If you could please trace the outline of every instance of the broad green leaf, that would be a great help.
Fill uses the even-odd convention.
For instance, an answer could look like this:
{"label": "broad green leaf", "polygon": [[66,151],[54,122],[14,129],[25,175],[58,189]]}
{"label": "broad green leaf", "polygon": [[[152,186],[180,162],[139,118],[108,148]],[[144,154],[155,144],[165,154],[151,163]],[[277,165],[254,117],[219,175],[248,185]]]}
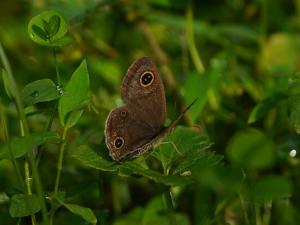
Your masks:
{"label": "broad green leaf", "polygon": [[187,177],[176,175],[165,175],[162,173],[160,173],[151,169],[145,168],[138,164],[134,161],[124,163],[119,166],[119,170],[122,175],[139,175],[148,179],[155,181],[155,182],[170,186],[175,186],[187,184],[187,183],[192,181],[187,179]]}
{"label": "broad green leaf", "polygon": [[86,221],[90,223],[95,224],[97,223],[97,219],[95,215],[91,209],[86,207],[81,206],[76,204],[64,203],[66,202],[59,201],[61,204],[71,212],[76,215],[80,216],[81,217]]}
{"label": "broad green leaf", "polygon": [[27,216],[32,215],[38,212],[41,208],[39,204],[39,201],[38,196],[34,195],[17,194],[12,196],[11,201],[9,212],[12,217],[23,217]]}
{"label": "broad green leaf", "polygon": [[[51,132],[40,132],[36,133],[32,133],[31,135],[31,139],[34,147],[35,147],[42,144],[48,142],[57,143],[61,140],[60,139],[57,133]],[[15,138],[10,141],[10,147],[12,151],[12,153],[15,158],[19,158],[27,153],[27,145],[26,138],[24,137],[18,137],[20,138]],[[11,155],[9,151],[9,146],[6,142],[5,144],[0,144],[0,159],[11,159]]]}
{"label": "broad green leaf", "polygon": [[36,16],[31,19],[28,25],[28,32],[31,39],[38,44],[47,47],[61,47],[62,43],[58,44],[57,46],[57,41],[61,39],[65,36],[68,29],[68,25],[67,23],[59,13],[52,10],[48,10],[50,11],[45,11],[42,13]]}
{"label": "broad green leaf", "polygon": [[43,29],[36,25],[32,25],[32,30],[37,36],[46,41],[47,41],[48,37],[49,38],[47,34]]}
{"label": "broad green leaf", "polygon": [[300,133],[300,79],[299,75],[292,80],[288,91],[288,103],[289,115],[289,119],[292,125],[294,126],[297,133]]}
{"label": "broad green leaf", "polygon": [[163,174],[153,170],[144,167],[137,163],[136,160],[126,162],[121,164],[117,164],[116,162],[106,159],[95,152],[87,146],[83,145],[76,149],[71,152],[71,156],[79,161],[85,166],[91,167],[99,170],[106,171],[119,171],[119,175],[139,175],[154,181],[158,183],[162,183],[166,185],[180,185],[186,183],[186,178],[179,176],[167,176]]}
{"label": "broad green leaf", "polygon": [[266,201],[279,199],[283,198],[287,198],[291,197],[292,193],[292,186],[290,182],[286,178],[277,176],[271,176],[257,182],[251,190],[253,191],[254,200],[258,203],[263,203]]}
{"label": "broad green leaf", "polygon": [[23,102],[26,106],[35,104],[41,102],[45,102],[54,100],[59,98],[60,97],[60,93],[57,89],[57,87],[52,80],[48,79],[40,79],[42,80],[37,80],[30,83],[25,86],[21,92],[21,97]]}
{"label": "broad green leaf", "polygon": [[[62,97],[60,98],[58,107],[59,117],[61,123],[64,127],[66,124],[66,120],[70,113],[74,110],[78,110],[78,108],[82,103],[88,99],[89,95],[89,76],[87,68],[86,62],[87,61],[83,60],[79,67],[76,70],[72,75],[71,78],[64,89],[64,93]],[[79,119],[78,113],[75,118]]]}
{"label": "broad green leaf", "polygon": [[257,130],[253,129],[249,129],[247,130],[241,131],[234,135],[229,142],[226,150],[229,160],[234,164],[245,168],[254,169],[268,168],[273,165],[274,161],[275,147],[273,141],[266,136],[261,132]]}
{"label": "broad green leaf", "polygon": [[53,15],[49,20],[48,24],[47,22],[47,27],[44,27],[47,32],[50,36],[51,37],[53,37],[58,31],[60,27],[61,18],[59,16],[55,15]]}
{"label": "broad green leaf", "polygon": [[273,95],[264,99],[255,106],[253,110],[252,110],[248,119],[248,123],[252,123],[255,122],[261,118],[273,108],[281,101],[286,98],[286,95],[283,93],[277,93]]}
{"label": "broad green leaf", "polygon": [[[78,160],[85,166],[91,167],[99,170],[106,171],[115,171],[119,168],[116,165],[116,163],[112,161],[109,161],[98,154],[89,147],[85,145],[82,145],[77,148],[76,148],[71,152],[71,156],[77,160]],[[105,149],[100,149],[103,150],[108,151]]]}

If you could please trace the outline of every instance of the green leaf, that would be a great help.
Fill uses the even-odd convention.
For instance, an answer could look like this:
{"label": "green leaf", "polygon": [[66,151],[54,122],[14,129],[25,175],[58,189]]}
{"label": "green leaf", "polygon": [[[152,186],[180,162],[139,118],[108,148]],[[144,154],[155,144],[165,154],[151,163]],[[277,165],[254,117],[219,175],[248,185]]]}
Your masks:
{"label": "green leaf", "polygon": [[248,119],[248,123],[252,123],[255,122],[261,118],[273,108],[275,108],[277,104],[281,101],[286,98],[286,95],[283,93],[277,93],[273,95],[264,99],[255,106],[253,110],[252,110]]}
{"label": "green leaf", "polygon": [[50,45],[50,46],[55,47],[61,47],[65,46],[69,44],[73,41],[73,38],[69,36],[65,36],[59,39],[55,40],[53,40]]}
{"label": "green leaf", "polygon": [[48,23],[48,25],[47,30],[45,27],[45,30],[49,33],[50,37],[53,37],[58,31],[60,27],[61,18],[59,16],[55,15],[53,15],[50,19]]}
{"label": "green leaf", "polygon": [[38,196],[34,195],[17,194],[12,196],[11,201],[9,212],[12,217],[23,217],[27,216],[32,215],[38,212],[41,208],[39,204],[39,201]]}
{"label": "green leaf", "polygon": [[119,167],[120,174],[125,175],[138,175],[154,181],[157,183],[161,183],[165,185],[172,186],[177,186],[186,184],[191,181],[189,180],[185,177],[177,175],[165,175],[151,169],[145,168],[139,164],[135,161],[131,161],[121,164]]}
{"label": "green leaf", "polygon": [[57,87],[52,80],[48,79],[40,79],[42,80],[37,80],[30,83],[25,86],[21,92],[21,97],[23,102],[26,106],[35,104],[41,102],[45,102],[54,100],[59,98],[60,96],[59,92],[57,89]]}
{"label": "green leaf", "polygon": [[78,160],[85,166],[91,167],[99,170],[106,171],[119,171],[119,175],[139,175],[154,181],[158,183],[162,183],[166,185],[180,185],[186,183],[186,178],[178,176],[167,176],[151,169],[145,168],[136,162],[138,160],[129,161],[122,164],[119,164],[113,161],[109,161],[106,156],[102,156],[98,154],[87,146],[83,145],[78,148],[73,150],[71,153],[72,157]]}
{"label": "green leaf", "polygon": [[[27,153],[27,145],[26,138],[24,137],[18,137],[20,138],[15,138],[10,141],[10,143],[0,144],[0,159],[11,159],[11,153],[10,155],[9,144],[14,157],[17,158],[21,157]],[[51,132],[49,132],[45,132],[32,133],[31,135],[31,139],[34,146],[35,147],[47,142],[57,143],[61,140],[60,139],[57,133]]]}
{"label": "green leaf", "polygon": [[[71,153],[71,156],[77,160],[78,160],[85,166],[91,167],[99,170],[106,171],[115,171],[119,168],[116,165],[116,163],[112,161],[110,161],[98,154],[89,147],[85,145],[82,145],[77,148],[73,149]],[[104,150],[107,151],[107,149]]]}
{"label": "green leaf", "polygon": [[59,201],[61,204],[71,212],[76,215],[80,216],[81,217],[86,221],[90,223],[95,224],[97,223],[97,219],[95,215],[91,209],[86,207],[81,206],[76,204],[64,203],[66,202]]}
{"label": "green leaf", "polygon": [[[59,117],[61,123],[64,127],[66,124],[66,120],[70,113],[74,110],[78,110],[80,105],[88,99],[89,93],[89,76],[87,68],[86,62],[87,61],[83,60],[79,67],[76,70],[72,75],[71,78],[67,84],[65,88],[63,96],[60,98],[58,107]],[[78,120],[80,116],[79,117],[78,114],[74,117]],[[72,124],[74,124],[78,121],[74,120],[73,119]]]}
{"label": "green leaf", "polygon": [[152,155],[160,160],[163,166],[165,173],[170,174],[184,175],[186,172],[190,172],[190,169],[195,165],[200,164],[204,167],[211,166],[217,164],[222,158],[221,156],[217,156],[212,152],[208,152],[207,150],[211,145],[208,140],[207,136],[202,136],[198,133],[188,128],[182,127],[177,127],[163,143],[158,146],[158,148],[153,151]]}
{"label": "green leaf", "polygon": [[38,26],[34,24],[33,26],[32,24],[32,30],[37,36],[46,41],[48,40],[46,39],[50,39],[49,38],[47,34],[43,29]]}
{"label": "green leaf", "polygon": [[291,123],[294,127],[297,133],[300,133],[300,79],[299,77],[295,77],[291,82],[289,87],[288,94],[288,103],[289,115],[289,119]]}
{"label": "green leaf", "polygon": [[42,13],[36,16],[31,19],[28,25],[28,32],[31,39],[38,44],[47,47],[59,47],[63,46],[61,41],[57,46],[57,41],[63,38],[68,30],[68,25],[61,15],[59,13],[52,10],[48,10],[50,11],[45,11]]}
{"label": "green leaf", "polygon": [[266,201],[279,199],[283,198],[287,198],[291,197],[292,193],[292,186],[290,182],[286,178],[278,176],[271,176],[257,182],[252,189],[255,202],[258,203],[263,203]]}
{"label": "green leaf", "polygon": [[274,151],[275,147],[273,142],[261,132],[257,130],[253,129],[249,129],[247,130],[241,131],[234,135],[229,142],[226,150],[230,161],[234,164],[245,168],[254,169],[268,168],[272,166],[274,162]]}

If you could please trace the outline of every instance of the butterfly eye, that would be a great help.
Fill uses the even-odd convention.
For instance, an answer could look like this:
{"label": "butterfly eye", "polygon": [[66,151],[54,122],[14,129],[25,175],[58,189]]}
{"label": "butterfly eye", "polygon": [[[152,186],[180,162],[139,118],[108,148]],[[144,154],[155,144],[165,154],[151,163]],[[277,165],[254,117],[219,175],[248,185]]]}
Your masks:
{"label": "butterfly eye", "polygon": [[144,72],[141,77],[140,79],[140,83],[143,87],[147,87],[147,86],[151,85],[154,79],[153,73],[146,71],[148,72]]}
{"label": "butterfly eye", "polygon": [[114,142],[115,147],[119,149],[120,148],[122,147],[124,143],[124,139],[121,137],[117,137]]}

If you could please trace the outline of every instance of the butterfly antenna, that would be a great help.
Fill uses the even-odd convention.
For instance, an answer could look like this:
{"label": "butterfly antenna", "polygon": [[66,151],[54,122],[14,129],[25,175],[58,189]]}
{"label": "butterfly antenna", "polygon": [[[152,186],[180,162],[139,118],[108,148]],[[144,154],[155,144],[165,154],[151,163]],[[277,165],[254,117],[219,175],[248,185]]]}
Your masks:
{"label": "butterfly antenna", "polygon": [[196,97],[198,98],[194,99],[192,103],[185,108],[177,118],[173,121],[171,123],[169,127],[171,129],[173,129],[175,126],[180,120],[183,116],[194,104],[198,99],[200,97]]}

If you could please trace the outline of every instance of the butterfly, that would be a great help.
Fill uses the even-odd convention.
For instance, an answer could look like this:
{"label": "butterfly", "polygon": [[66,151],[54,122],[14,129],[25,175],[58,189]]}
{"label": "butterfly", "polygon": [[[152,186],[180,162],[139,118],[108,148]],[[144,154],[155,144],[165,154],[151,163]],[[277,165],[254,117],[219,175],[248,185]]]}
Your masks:
{"label": "butterfly", "polygon": [[120,162],[139,156],[152,149],[154,145],[158,143],[173,130],[175,126],[184,113],[188,110],[195,101],[191,104],[172,122],[170,126],[166,127],[164,125],[166,118],[166,101],[164,87],[156,66],[149,57],[142,57],[132,63],[122,81],[121,86],[121,96],[125,106],[118,107],[112,110],[107,117],[104,131],[106,144],[109,150],[109,154],[113,160]]}

